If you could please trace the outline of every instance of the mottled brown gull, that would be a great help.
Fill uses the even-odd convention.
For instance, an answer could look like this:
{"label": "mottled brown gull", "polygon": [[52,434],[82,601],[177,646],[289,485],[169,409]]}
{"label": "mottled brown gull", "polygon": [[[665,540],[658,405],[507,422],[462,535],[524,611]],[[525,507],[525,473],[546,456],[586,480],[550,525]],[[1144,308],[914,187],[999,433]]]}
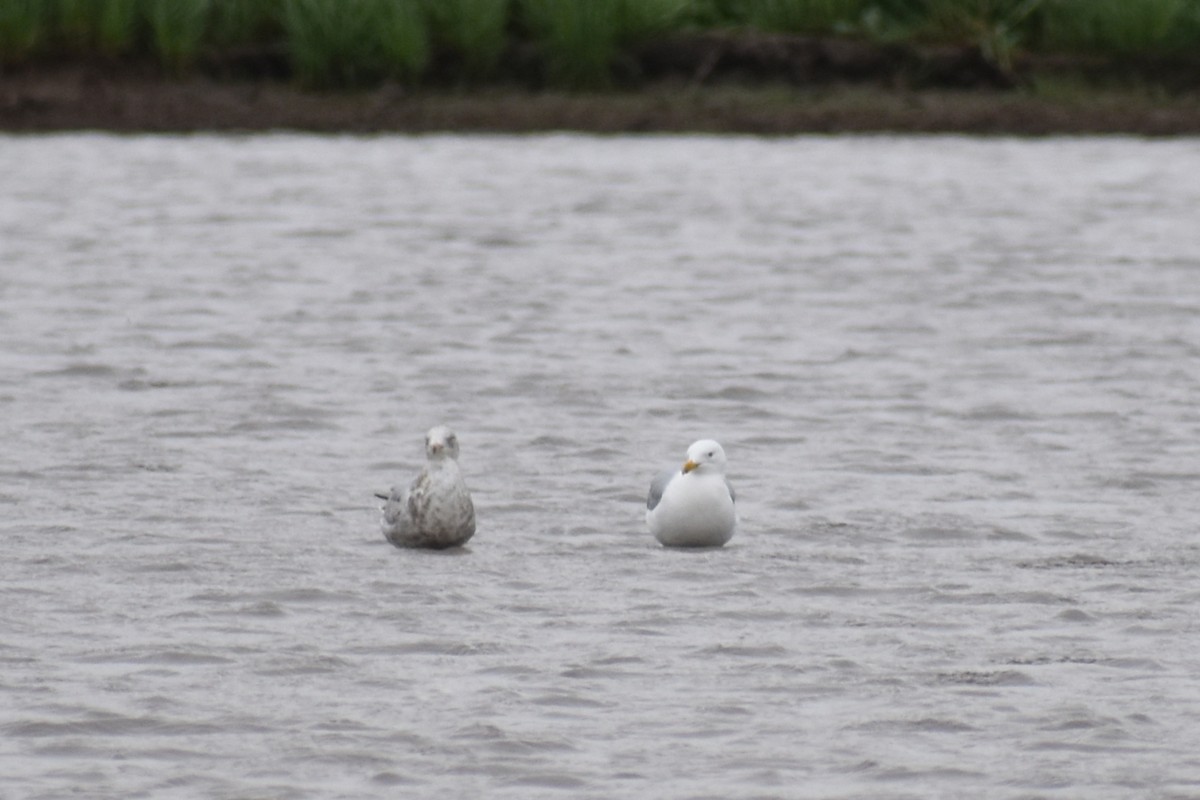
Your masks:
{"label": "mottled brown gull", "polygon": [[456,435],[447,426],[436,426],[428,431],[426,438],[427,463],[407,488],[393,487],[388,495],[376,495],[387,501],[383,509],[381,528],[386,539],[398,547],[442,549],[464,545],[475,533],[475,515],[472,501],[457,462],[459,447]]}
{"label": "mottled brown gull", "polygon": [[720,443],[706,439],[695,442],[688,448],[687,459],[680,470],[672,470],[662,473],[652,481],[648,495],[646,520],[651,533],[665,546],[682,547],[721,547],[733,537],[737,524],[734,489],[724,474],[727,459]]}

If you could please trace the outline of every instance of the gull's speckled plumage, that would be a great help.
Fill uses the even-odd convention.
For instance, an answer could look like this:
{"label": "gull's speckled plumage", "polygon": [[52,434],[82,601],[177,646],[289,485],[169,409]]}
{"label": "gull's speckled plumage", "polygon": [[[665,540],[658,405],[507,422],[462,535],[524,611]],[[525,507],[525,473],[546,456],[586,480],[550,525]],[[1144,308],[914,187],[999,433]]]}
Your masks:
{"label": "gull's speckled plumage", "polygon": [[427,463],[407,488],[393,487],[386,499],[381,526],[384,536],[396,546],[441,549],[464,545],[475,533],[474,507],[457,462],[459,449],[456,435],[447,426],[436,426],[426,434]]}

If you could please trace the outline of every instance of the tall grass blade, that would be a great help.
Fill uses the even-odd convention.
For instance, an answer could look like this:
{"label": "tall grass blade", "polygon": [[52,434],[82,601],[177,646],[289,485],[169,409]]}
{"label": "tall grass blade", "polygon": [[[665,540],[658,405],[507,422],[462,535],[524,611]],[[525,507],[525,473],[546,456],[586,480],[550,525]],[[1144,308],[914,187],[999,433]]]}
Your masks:
{"label": "tall grass blade", "polygon": [[415,80],[422,74],[428,65],[430,49],[428,29],[421,6],[420,0],[375,0],[373,10],[379,21],[374,28],[381,57],[381,66],[386,77],[409,81]]}
{"label": "tall grass blade", "polygon": [[356,61],[357,37],[366,30],[361,24],[355,24],[354,15],[338,13],[341,3],[336,0],[288,0],[285,6],[285,27],[288,45],[294,71],[303,84],[318,87],[335,86],[354,82],[359,71]]}
{"label": "tall grass blade", "polygon": [[1115,53],[1122,55],[1151,54],[1170,39],[1180,22],[1186,24],[1185,11],[1196,11],[1194,3],[1190,6],[1182,0],[1073,0],[1049,0],[1046,11],[1045,44],[1056,49]]}
{"label": "tall grass blade", "polygon": [[53,4],[55,8],[55,28],[57,36],[69,50],[85,53],[94,46],[97,37],[98,19],[103,4],[97,0],[57,0]]}
{"label": "tall grass blade", "polygon": [[1164,44],[1167,49],[1176,53],[1200,53],[1200,0],[1189,0],[1184,6]]}
{"label": "tall grass blade", "polygon": [[139,37],[139,24],[142,20],[140,0],[103,0],[96,24],[96,40],[100,51],[104,56],[114,57],[131,53],[137,48]]}
{"label": "tall grass blade", "polygon": [[745,7],[747,0],[690,0],[685,6],[685,19],[688,23],[702,28],[725,27],[739,26],[748,22],[748,11]]}
{"label": "tall grass blade", "polygon": [[207,32],[211,9],[211,0],[150,0],[149,14],[154,50],[166,68],[180,72],[192,64],[199,54]]}
{"label": "tall grass blade", "polygon": [[47,7],[43,0],[0,0],[0,64],[15,64],[27,60],[42,44],[47,35],[48,21]]}
{"label": "tall grass blade", "polygon": [[1045,0],[870,0],[862,13],[865,30],[875,38],[886,41],[931,41],[977,47],[983,56],[1004,72],[1011,72],[1014,53],[1020,44],[1030,38],[1030,22]]}
{"label": "tall grass blade", "polygon": [[527,24],[538,40],[548,81],[553,84],[573,89],[602,87],[611,83],[611,68],[618,51],[619,17],[622,0],[523,0],[522,7]]}
{"label": "tall grass blade", "polygon": [[749,22],[756,27],[771,31],[814,34],[830,32],[857,22],[861,15],[865,4],[862,0],[745,0]]}
{"label": "tall grass blade", "polygon": [[427,64],[429,51],[428,36],[418,0],[286,0],[284,21],[289,51],[295,73],[302,83],[314,87],[363,86],[391,77],[411,79],[419,76]]}
{"label": "tall grass blade", "polygon": [[277,41],[283,36],[284,0],[217,0],[213,6],[211,37],[214,43],[222,47],[256,44]]}
{"label": "tall grass blade", "polygon": [[622,0],[619,6],[617,35],[621,43],[626,44],[646,40],[674,29],[685,19],[693,4],[691,0]]}
{"label": "tall grass blade", "polygon": [[510,0],[426,0],[424,7],[434,41],[454,55],[463,65],[464,76],[471,79],[484,79],[494,72],[508,44],[507,31],[510,13]]}

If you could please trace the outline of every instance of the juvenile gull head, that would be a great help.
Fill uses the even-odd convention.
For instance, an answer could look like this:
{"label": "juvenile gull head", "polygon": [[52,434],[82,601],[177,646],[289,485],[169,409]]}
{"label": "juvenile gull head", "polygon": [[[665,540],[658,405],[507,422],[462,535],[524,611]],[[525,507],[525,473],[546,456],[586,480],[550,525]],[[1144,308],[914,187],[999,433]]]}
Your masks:
{"label": "juvenile gull head", "polygon": [[427,432],[425,439],[426,457],[431,461],[447,458],[457,460],[459,453],[459,447],[457,437],[447,426],[440,425],[432,428]]}
{"label": "juvenile gull head", "polygon": [[407,488],[393,487],[386,497],[381,528],[385,537],[396,546],[439,549],[461,546],[471,538],[475,531],[475,515],[472,501],[458,466],[459,445],[456,435],[446,426],[440,425],[428,430],[425,441],[427,462]]}

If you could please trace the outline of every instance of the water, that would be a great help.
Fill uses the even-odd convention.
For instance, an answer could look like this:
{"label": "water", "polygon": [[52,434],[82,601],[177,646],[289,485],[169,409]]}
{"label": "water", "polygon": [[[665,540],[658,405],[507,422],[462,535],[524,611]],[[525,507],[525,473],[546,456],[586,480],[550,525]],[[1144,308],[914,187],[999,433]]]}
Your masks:
{"label": "water", "polygon": [[[16,798],[703,797],[939,798],[1200,797],[1200,588],[1200,228],[1200,142],[1119,139],[977,140],[954,138],[504,138],[122,137],[74,135],[0,139],[0,432],[0,532],[0,796]],[[423,431],[444,420],[457,429],[481,524],[466,552],[397,551],[381,539],[373,492],[410,478],[420,462]],[[728,548],[697,553],[662,550],[644,530],[643,499],[650,478],[708,435],[725,444],[743,524]]]}

